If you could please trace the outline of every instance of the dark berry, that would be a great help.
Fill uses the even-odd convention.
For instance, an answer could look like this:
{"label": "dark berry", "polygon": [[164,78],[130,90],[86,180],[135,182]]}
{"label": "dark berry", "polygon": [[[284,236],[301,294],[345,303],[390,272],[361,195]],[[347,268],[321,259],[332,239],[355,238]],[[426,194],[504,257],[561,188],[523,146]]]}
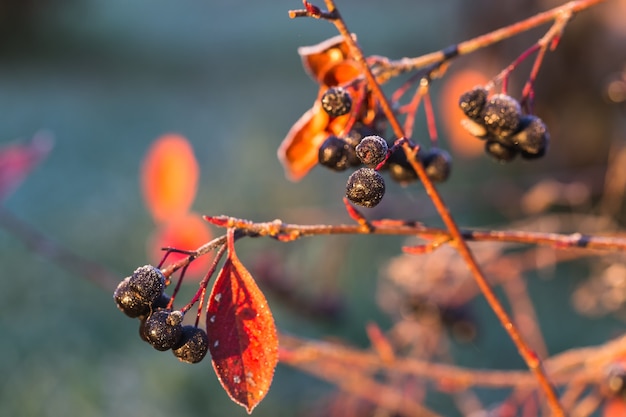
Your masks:
{"label": "dark berry", "polygon": [[451,169],[451,164],[452,160],[450,155],[447,151],[437,148],[431,148],[423,154],[420,152],[420,158],[423,164],[427,175],[430,180],[436,182],[445,182],[449,176]]}
{"label": "dark berry", "polygon": [[544,155],[549,145],[549,134],[546,126],[541,119],[533,115],[527,115],[521,118],[520,131],[515,134],[512,139],[517,147],[521,152],[522,157],[529,159],[538,158]]}
{"label": "dark berry", "polygon": [[357,167],[363,164],[356,154],[356,147],[361,141],[364,137],[378,134],[377,133],[377,130],[370,126],[364,125],[361,123],[357,122],[346,136],[342,138],[347,142],[350,149],[352,151],[348,159],[349,165],[352,167]]}
{"label": "dark berry", "polygon": [[129,317],[133,318],[148,314],[150,310],[151,303],[142,298],[130,285],[130,277],[128,277],[119,283],[114,293],[114,299],[118,308]]}
{"label": "dark berry", "polygon": [[182,334],[182,327],[181,323],[184,315],[179,311],[172,311],[161,309],[152,312],[145,320],[142,324],[144,339],[148,341],[155,349],[162,351],[170,349],[178,344]]}
{"label": "dark berry", "polygon": [[345,171],[351,164],[351,159],[356,158],[355,149],[352,147],[344,140],[335,136],[329,136],[320,147],[318,151],[318,160],[320,164],[330,169],[337,171]]}
{"label": "dark berry", "polygon": [[203,329],[191,325],[187,325],[182,327],[182,335],[177,345],[172,348],[173,353],[180,361],[190,363],[196,363],[201,361],[205,356],[208,350],[208,337],[206,333]]}
{"label": "dark berry", "polygon": [[379,136],[374,135],[364,137],[356,147],[356,152],[357,156],[365,165],[374,167],[382,162],[386,157],[388,149],[387,142]]}
{"label": "dark berry", "polygon": [[332,117],[336,117],[344,115],[350,112],[352,103],[352,100],[349,93],[343,87],[331,87],[321,96],[321,104],[323,109]]}
{"label": "dark berry", "polygon": [[418,178],[417,174],[408,161],[405,153],[402,149],[398,149],[390,155],[388,161],[385,165],[392,180],[404,185],[417,180]]}
{"label": "dark berry", "polygon": [[138,295],[142,299],[150,304],[157,300],[163,292],[165,288],[165,278],[162,272],[157,267],[150,265],[146,265],[136,269],[130,278],[129,285]]}
{"label": "dark berry", "polygon": [[500,162],[508,162],[514,159],[517,154],[517,150],[515,148],[507,146],[501,143],[496,141],[488,140],[485,144],[485,152],[496,160]]}
{"label": "dark berry", "polygon": [[360,168],[352,173],[348,179],[346,187],[346,197],[355,204],[370,208],[379,204],[383,197],[385,192],[385,183],[382,175],[372,168]]}
{"label": "dark berry", "polygon": [[487,96],[487,90],[482,87],[475,87],[475,88],[461,95],[459,102],[459,106],[466,116],[473,120],[481,120],[481,113],[486,102]]}
{"label": "dark berry", "polygon": [[520,120],[522,116],[520,103],[515,99],[505,94],[497,94],[490,98],[485,105],[481,116],[482,121],[488,132],[497,137],[502,138],[507,138],[517,131],[520,124]]}

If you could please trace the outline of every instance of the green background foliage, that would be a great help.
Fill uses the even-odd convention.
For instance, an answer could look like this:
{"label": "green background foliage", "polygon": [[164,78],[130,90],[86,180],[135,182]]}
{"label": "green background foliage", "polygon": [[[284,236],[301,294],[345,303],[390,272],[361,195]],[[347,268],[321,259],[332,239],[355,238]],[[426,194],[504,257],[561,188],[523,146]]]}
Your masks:
{"label": "green background foliage", "polygon": [[[7,208],[63,246],[124,276],[146,261],[146,240],[154,228],[142,202],[138,180],[139,164],[150,142],[163,133],[180,132],[192,142],[201,166],[201,186],[193,209],[206,214],[225,214],[261,221],[277,218],[293,223],[346,222],[341,202],[346,176],[316,169],[299,184],[286,181],[275,151],[288,129],[312,103],[318,88],[302,70],[296,47],[314,44],[336,34],[327,22],[288,19],[286,10],[301,7],[300,1],[251,2],[247,1],[50,0],[33,7],[20,18],[6,18],[0,45],[0,142],[29,137],[42,128],[54,133],[55,145],[51,155],[5,203]],[[115,308],[111,294],[35,255],[14,237],[0,230],[0,376],[0,416],[146,416],[245,415],[245,411],[230,402],[216,380],[208,360],[196,366],[181,364],[169,353],[156,352],[138,338],[136,321],[127,319]],[[240,256],[243,262],[264,251],[278,252],[298,275],[293,279],[304,288],[332,287],[343,295],[346,309],[340,319],[330,323],[302,316],[269,294],[279,328],[305,337],[338,337],[358,346],[367,346],[363,324],[374,320],[387,327],[390,321],[375,306],[377,273],[387,259],[400,252],[401,238],[351,237],[322,237],[288,245],[267,241],[242,241]],[[365,53],[398,57],[424,54],[531,14],[530,7],[517,17],[503,16],[502,22],[485,11],[485,19],[468,22],[460,1],[343,1],[338,4],[351,29],[358,34]],[[472,161],[457,160],[451,181],[441,188],[461,224],[468,226],[490,226],[514,220],[519,211],[502,209],[472,190],[488,193],[495,187],[516,187],[522,190],[557,169],[567,177],[573,168],[603,166],[608,135],[593,139],[601,153],[568,159],[553,155],[535,164],[528,177],[529,164],[499,166],[482,157]],[[579,319],[570,307],[568,294],[585,275],[586,268],[559,267],[556,279],[546,282],[530,277],[552,354],[572,346],[600,343],[623,327],[621,321]],[[331,387],[279,364],[272,391],[254,413],[259,416],[301,415],[324,399]],[[499,368],[524,367],[482,299],[475,301],[483,335],[475,343],[454,348],[462,365]],[[404,188],[391,184],[388,197],[371,215],[413,218],[436,224],[440,223],[419,184]],[[317,258],[329,241],[346,252],[334,274],[318,277]],[[567,124],[554,109],[559,98],[538,88],[538,108],[549,108],[550,125]],[[539,36],[535,33],[519,46],[498,48],[497,54],[503,66]],[[595,65],[589,88],[599,97],[606,68]],[[547,58],[548,74],[566,68],[559,50]],[[480,59],[463,58],[456,66],[482,65]],[[422,121],[417,130],[422,142],[427,137]],[[576,79],[562,90],[575,90]],[[568,140],[556,135],[555,142]]]}

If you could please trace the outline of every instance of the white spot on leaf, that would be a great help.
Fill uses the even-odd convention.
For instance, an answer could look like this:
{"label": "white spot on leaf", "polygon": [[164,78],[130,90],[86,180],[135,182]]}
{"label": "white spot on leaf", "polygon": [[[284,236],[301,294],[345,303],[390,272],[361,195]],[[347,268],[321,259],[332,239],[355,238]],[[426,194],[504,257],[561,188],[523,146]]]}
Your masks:
{"label": "white spot on leaf", "polygon": [[239,376],[235,376],[233,377],[233,381],[235,384],[239,384],[241,381]]}
{"label": "white spot on leaf", "polygon": [[210,320],[211,323],[214,323],[216,318],[216,316],[214,315],[212,316],[211,316],[209,320]]}
{"label": "white spot on leaf", "polygon": [[219,293],[215,295],[214,298],[216,302],[220,302],[222,295],[223,294]]}
{"label": "white spot on leaf", "polygon": [[218,347],[219,345],[219,340],[216,340],[214,343],[214,348]]}

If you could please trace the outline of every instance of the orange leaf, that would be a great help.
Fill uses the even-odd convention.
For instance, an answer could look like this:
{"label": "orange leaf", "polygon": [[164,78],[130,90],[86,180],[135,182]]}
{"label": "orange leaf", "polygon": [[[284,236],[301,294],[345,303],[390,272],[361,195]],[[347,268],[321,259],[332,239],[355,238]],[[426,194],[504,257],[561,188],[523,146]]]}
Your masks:
{"label": "orange leaf", "polygon": [[234,229],[228,229],[228,256],[213,287],[207,307],[206,326],[213,366],[220,382],[232,400],[241,405],[250,413],[268,392],[278,360],[278,338],[272,314],[265,298],[252,277],[236,256],[234,249]]}
{"label": "orange leaf", "polygon": [[461,120],[466,118],[458,104],[461,95],[478,85],[483,85],[488,82],[487,77],[482,73],[475,70],[468,69],[464,69],[449,75],[443,87],[441,95],[441,106],[440,113],[443,118],[444,124],[449,140],[450,146],[456,154],[466,157],[471,158],[482,154],[485,145],[484,141],[480,140],[469,133],[466,129],[461,126]]}
{"label": "orange leaf", "polygon": [[[340,34],[315,45],[302,47],[298,48],[298,54],[301,56],[303,65],[307,73],[319,84],[323,84],[323,77],[327,70],[338,63],[343,62],[350,54],[348,45]],[[356,39],[356,35],[353,34],[353,39]]]}
{"label": "orange leaf", "polygon": [[326,130],[329,122],[329,116],[321,108],[318,100],[315,105],[302,116],[292,127],[278,149],[277,153],[278,157],[284,168],[287,178],[293,181],[298,181],[304,177],[318,162],[318,151],[323,142],[328,138],[329,134]]}
{"label": "orange leaf", "polygon": [[199,173],[199,168],[192,147],[185,137],[175,134],[167,134],[154,141],[144,159],[141,170],[141,184],[144,197],[147,207],[156,222],[163,222],[169,218],[178,217],[187,212],[191,206],[196,196]]}
{"label": "orange leaf", "polygon": [[[166,223],[159,225],[153,236],[149,239],[148,248],[148,254],[151,259],[153,264],[157,264],[163,256],[162,247],[171,247],[184,250],[194,250],[212,239],[212,235],[207,222],[203,220],[202,216],[194,212],[190,212],[178,217],[172,219]],[[190,265],[186,272],[186,278],[200,279],[209,268],[212,260],[210,255],[205,255],[194,260]],[[168,257],[168,261],[173,262],[188,256],[180,253],[171,253]]]}

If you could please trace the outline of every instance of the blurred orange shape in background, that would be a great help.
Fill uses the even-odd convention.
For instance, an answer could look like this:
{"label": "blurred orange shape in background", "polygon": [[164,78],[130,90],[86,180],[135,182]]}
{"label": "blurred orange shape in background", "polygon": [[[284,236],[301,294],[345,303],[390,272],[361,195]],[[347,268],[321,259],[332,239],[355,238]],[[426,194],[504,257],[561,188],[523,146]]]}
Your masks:
{"label": "blurred orange shape in background", "polygon": [[484,74],[478,71],[470,69],[464,69],[449,74],[443,88],[441,95],[440,108],[440,112],[447,135],[450,147],[456,154],[466,158],[472,158],[482,154],[484,147],[484,141],[475,137],[465,130],[461,125],[461,120],[466,117],[459,106],[459,99],[462,94],[477,86],[486,84],[489,80]]}
{"label": "blurred orange shape in background", "polygon": [[155,221],[159,223],[181,216],[188,212],[194,200],[197,191],[199,174],[199,167],[192,148],[187,139],[177,134],[167,134],[160,137],[152,143],[143,161],[141,169],[141,186],[147,207]]}
{"label": "blurred orange shape in background", "polygon": [[621,417],[626,416],[626,403],[623,399],[619,398],[612,398],[607,401],[603,409],[602,416],[605,417]]}
{"label": "blurred orange shape in background", "polygon": [[[148,247],[148,252],[153,264],[158,264],[165,253],[161,248],[170,247],[183,250],[194,250],[212,239],[212,234],[209,228],[209,224],[197,213],[191,212],[171,220],[170,222],[159,225],[153,235],[149,240]],[[209,255],[203,255],[192,262],[186,273],[187,278],[200,279],[209,268],[212,257]],[[172,253],[168,256],[166,264],[169,264],[188,256],[180,253]]]}

